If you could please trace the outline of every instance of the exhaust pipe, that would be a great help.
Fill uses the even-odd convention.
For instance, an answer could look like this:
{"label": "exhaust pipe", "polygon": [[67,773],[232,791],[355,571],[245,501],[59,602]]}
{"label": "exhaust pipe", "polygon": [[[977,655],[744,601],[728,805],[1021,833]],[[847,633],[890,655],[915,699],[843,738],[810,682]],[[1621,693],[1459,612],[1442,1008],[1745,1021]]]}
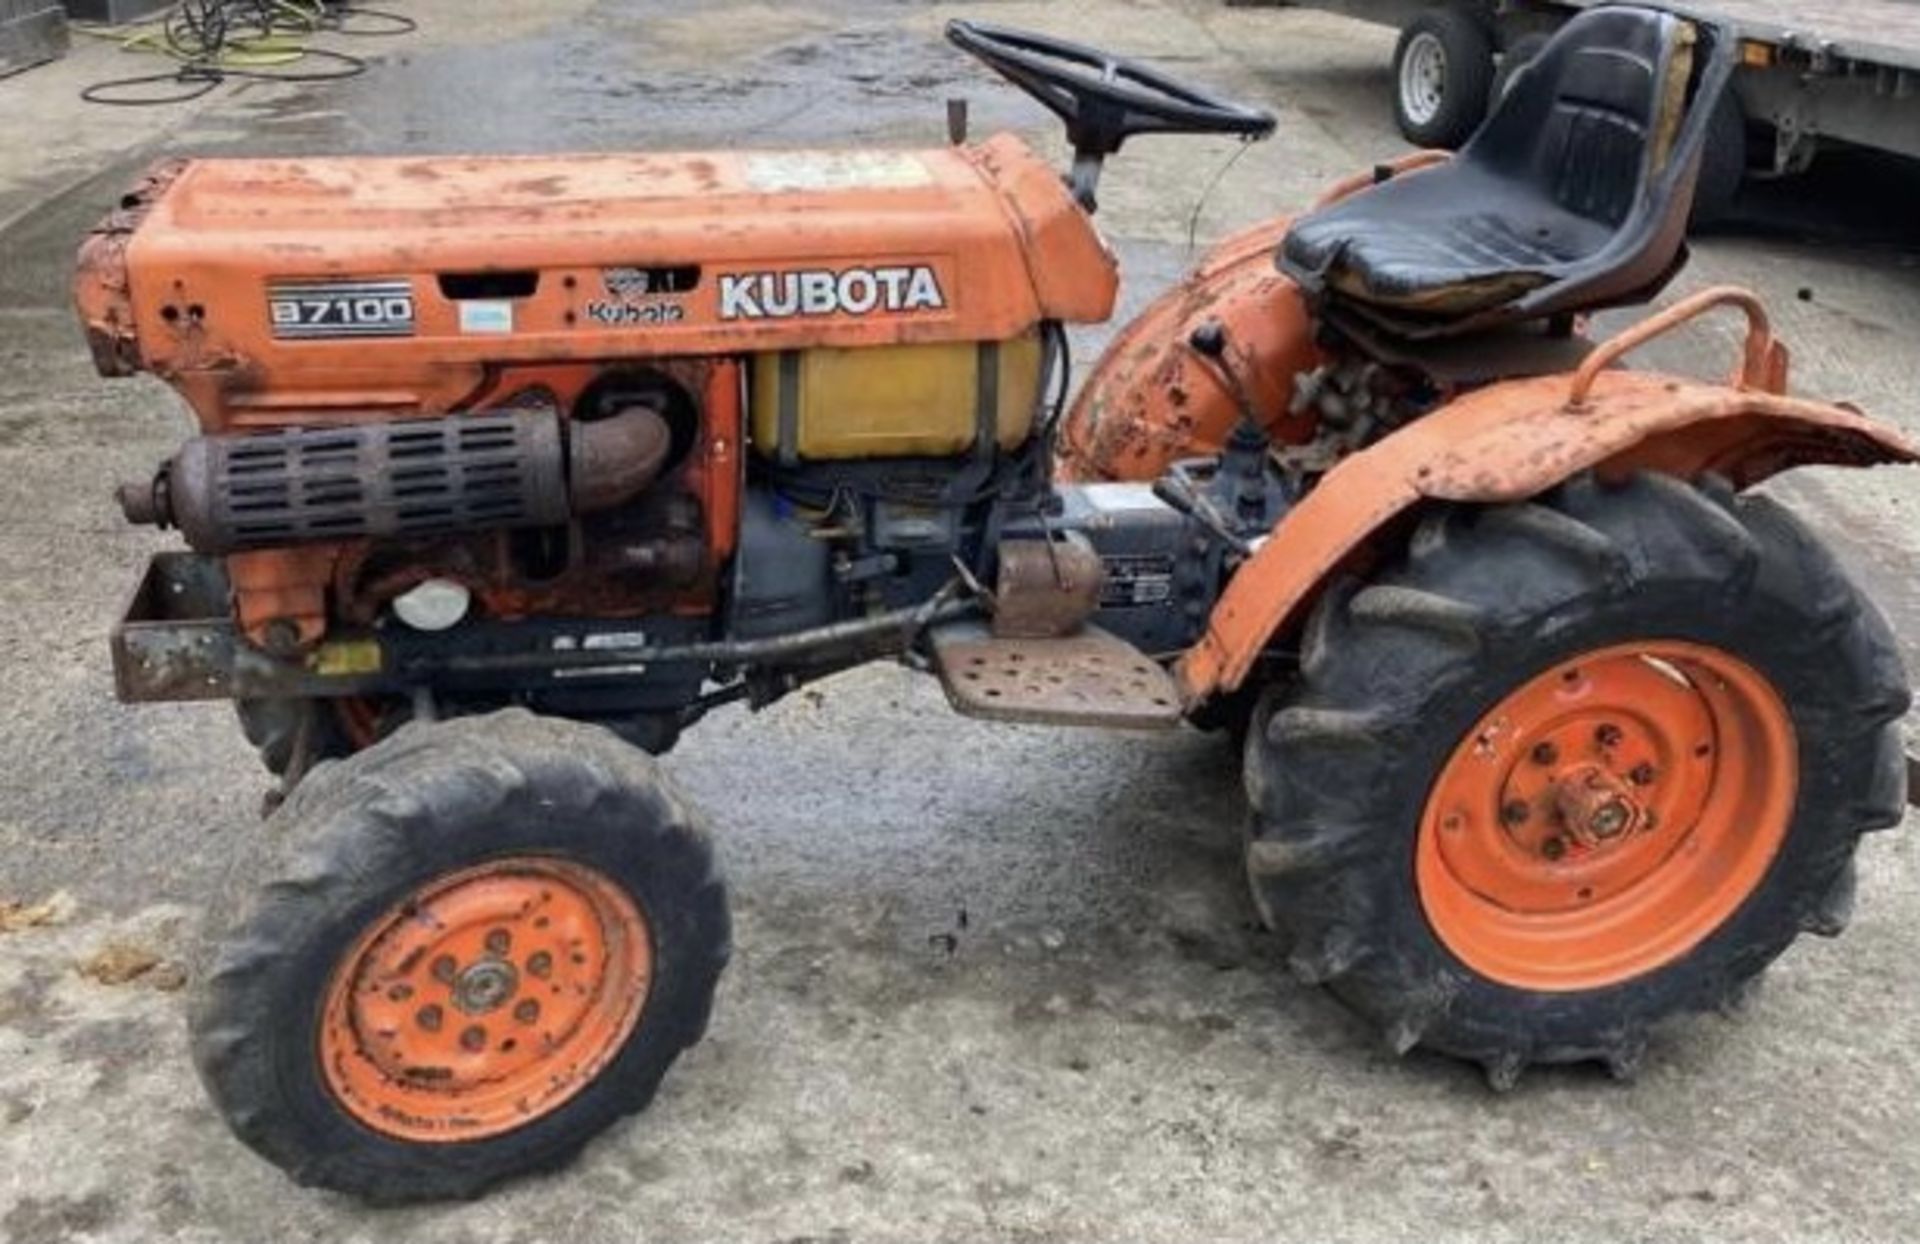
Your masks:
{"label": "exhaust pipe", "polygon": [[459,531],[560,525],[576,514],[612,508],[633,499],[659,476],[671,445],[671,430],[655,408],[633,404],[602,420],[564,423],[554,410],[499,412],[191,439],[147,481],[122,485],[116,496],[129,523],[177,528],[194,551],[213,555],[313,541],[407,537]]}

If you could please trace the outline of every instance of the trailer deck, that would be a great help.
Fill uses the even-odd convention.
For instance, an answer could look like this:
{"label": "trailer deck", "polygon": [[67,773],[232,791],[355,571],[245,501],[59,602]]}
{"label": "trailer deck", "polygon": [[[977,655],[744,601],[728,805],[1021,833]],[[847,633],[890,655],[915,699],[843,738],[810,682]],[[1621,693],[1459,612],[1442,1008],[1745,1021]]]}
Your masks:
{"label": "trailer deck", "polygon": [[[1741,109],[1728,123],[1744,120],[1749,131],[1745,176],[1770,176],[1804,172],[1823,143],[1836,141],[1920,160],[1920,0],[1851,0],[1815,6],[1796,0],[1644,0],[1684,16],[1722,27],[1738,41],[1741,63],[1732,91]],[[1496,59],[1508,66],[1531,55],[1541,39],[1578,13],[1609,0],[1297,0],[1303,5],[1403,30],[1395,57],[1396,113],[1403,134],[1418,145],[1458,146],[1478,124],[1497,88]],[[1729,202],[1743,174],[1736,162],[1716,182],[1720,198]]]}
{"label": "trailer deck", "polygon": [[[1825,52],[1832,56],[1902,69],[1920,70],[1920,0],[1850,0],[1819,6],[1808,5],[1801,0],[1715,0],[1711,3],[1663,3],[1659,6],[1691,17],[1731,27],[1744,39],[1811,53]],[[1604,0],[1552,0],[1570,10],[1594,7]]]}

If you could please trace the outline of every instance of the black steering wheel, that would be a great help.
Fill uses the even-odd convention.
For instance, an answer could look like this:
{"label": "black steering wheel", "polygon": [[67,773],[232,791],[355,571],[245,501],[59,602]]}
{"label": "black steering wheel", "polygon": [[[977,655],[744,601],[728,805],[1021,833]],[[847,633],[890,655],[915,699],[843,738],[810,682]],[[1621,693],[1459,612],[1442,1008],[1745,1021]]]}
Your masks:
{"label": "black steering wheel", "polygon": [[948,40],[1027,92],[1063,119],[1078,162],[1114,154],[1131,135],[1152,132],[1226,134],[1251,139],[1267,138],[1277,125],[1271,112],[1233,103],[1182,83],[1145,65],[1065,40],[985,23],[951,20],[945,29]]}

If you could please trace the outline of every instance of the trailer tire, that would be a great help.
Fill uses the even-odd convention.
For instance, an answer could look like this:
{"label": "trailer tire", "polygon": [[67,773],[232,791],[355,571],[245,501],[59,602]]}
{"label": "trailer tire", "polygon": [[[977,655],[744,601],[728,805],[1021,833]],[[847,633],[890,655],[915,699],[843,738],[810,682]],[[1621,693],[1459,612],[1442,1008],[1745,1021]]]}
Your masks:
{"label": "trailer tire", "polygon": [[1802,931],[1836,935],[1851,911],[1854,854],[1861,834],[1902,821],[1906,782],[1899,723],[1910,696],[1888,623],[1799,522],[1772,501],[1643,473],[1616,487],[1583,478],[1532,504],[1438,509],[1423,520],[1403,555],[1366,583],[1350,582],[1323,598],[1304,633],[1300,690],[1269,696],[1254,719],[1245,765],[1253,812],[1247,863],[1257,906],[1290,941],[1291,967],[1377,1025],[1397,1054],[1420,1045],[1481,1064],[1495,1089],[1511,1088],[1526,1065],[1598,1061],[1623,1078],[1639,1067],[1651,1027],[1674,1013],[1729,1006]]}
{"label": "trailer tire", "polygon": [[1393,58],[1395,121],[1409,143],[1428,148],[1455,148],[1465,143],[1486,117],[1495,70],[1493,38],[1485,23],[1468,13],[1450,8],[1434,8],[1415,17],[1401,32]]}
{"label": "trailer tire", "polygon": [[1547,34],[1537,32],[1519,36],[1509,44],[1500,57],[1499,66],[1493,79],[1490,98],[1490,108],[1497,108],[1506,95],[1519,71],[1538,56],[1548,43],[1550,38]]}
{"label": "trailer tire", "polygon": [[1710,120],[1690,220],[1693,226],[1712,225],[1726,221],[1732,216],[1748,167],[1748,142],[1744,107],[1736,92],[1729,88],[1721,97]]}
{"label": "trailer tire", "polygon": [[189,1017],[193,1059],[212,1100],[238,1137],[297,1180],[384,1203],[471,1197],[504,1178],[563,1165],[596,1133],[647,1104],[675,1057],[703,1035],[729,947],[728,906],[709,840],[651,759],[597,727],[510,710],[486,716],[408,725],[354,757],[322,765],[292,793],[255,842],[255,858],[236,860],[209,917],[225,925],[202,945]]}

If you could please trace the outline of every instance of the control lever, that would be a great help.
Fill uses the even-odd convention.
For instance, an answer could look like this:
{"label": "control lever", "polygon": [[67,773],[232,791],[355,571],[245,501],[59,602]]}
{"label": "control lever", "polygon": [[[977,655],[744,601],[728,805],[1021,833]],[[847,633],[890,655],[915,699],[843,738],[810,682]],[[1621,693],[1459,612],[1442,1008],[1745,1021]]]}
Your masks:
{"label": "control lever", "polygon": [[1241,380],[1238,370],[1227,358],[1228,336],[1224,326],[1218,319],[1209,319],[1195,328],[1189,336],[1188,344],[1195,352],[1206,360],[1224,383],[1238,410],[1242,422],[1248,425],[1266,439],[1254,404]]}
{"label": "control lever", "polygon": [[1223,543],[1242,556],[1251,556],[1253,549],[1246,539],[1239,535],[1210,499],[1176,466],[1152,485],[1153,494],[1171,507],[1198,522]]}
{"label": "control lever", "polygon": [[1211,318],[1195,328],[1187,340],[1190,347],[1210,364],[1234,400],[1241,415],[1221,455],[1221,474],[1231,480],[1235,512],[1244,525],[1262,524],[1266,518],[1267,500],[1265,482],[1269,440],[1237,368],[1227,359],[1228,337],[1223,323]]}

